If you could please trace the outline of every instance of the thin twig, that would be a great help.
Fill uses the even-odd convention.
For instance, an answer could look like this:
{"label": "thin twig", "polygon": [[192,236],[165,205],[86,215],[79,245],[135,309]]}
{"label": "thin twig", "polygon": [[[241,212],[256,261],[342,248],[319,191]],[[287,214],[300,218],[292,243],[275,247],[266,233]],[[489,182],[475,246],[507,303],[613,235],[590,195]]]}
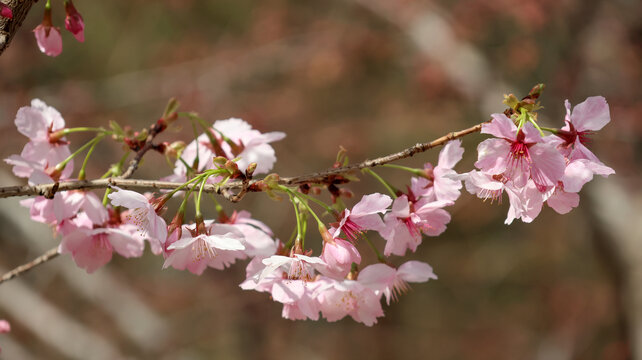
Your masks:
{"label": "thin twig", "polygon": [[49,250],[40,256],[33,260],[28,263],[21,265],[10,271],[4,274],[0,279],[0,284],[15,277],[24,273],[39,265],[48,261],[58,256],[58,246]]}
{"label": "thin twig", "polygon": [[[82,180],[58,182],[57,183],[31,186],[22,186],[0,187],[0,198],[29,195],[53,196],[56,191],[63,191],[85,189],[96,189],[116,186],[126,189],[159,190],[168,190],[176,188],[184,184],[172,182],[128,179],[122,177],[93,180]],[[482,123],[467,129],[445,135],[428,143],[419,143],[402,151],[374,159],[347,166],[295,177],[281,178],[278,182],[283,185],[296,185],[310,183],[326,183],[328,178],[361,169],[374,167],[410,157],[417,153],[423,152],[431,148],[442,145],[450,141],[481,130]],[[248,191],[261,191],[252,185],[262,180],[251,180],[248,176],[244,180],[230,182],[223,185],[211,184],[204,184],[203,192],[211,192],[223,195],[228,201],[237,202],[241,200]],[[56,247],[31,262],[20,266],[2,276],[0,284],[31,269],[36,266],[54,258],[58,255]],[[150,134],[147,142],[139,152],[124,175],[131,175],[136,169],[140,160],[146,151],[152,148],[151,141],[154,137]],[[184,187],[187,190],[200,185],[190,184]],[[232,193],[231,189],[240,189],[238,193]]]}
{"label": "thin twig", "polygon": [[[175,189],[184,184],[172,182],[135,179],[109,178],[93,180],[75,180],[63,181],[51,184],[0,187],[0,198],[20,196],[46,195],[51,196],[56,192],[63,191],[86,189],[102,189],[112,186],[116,186],[126,189],[151,190],[168,190]],[[294,177],[283,177],[278,182],[283,185],[298,185],[308,183],[323,183],[329,177],[344,174],[364,168],[371,168],[413,156],[413,155],[444,144],[450,141],[481,130],[482,123],[467,129],[450,133],[428,143],[420,143],[396,153],[346,166]],[[233,197],[237,202],[247,191],[254,191],[252,185],[261,180],[251,180],[244,186],[244,181],[232,181],[226,184],[219,186],[215,184],[206,184],[203,189],[204,192],[227,194],[226,198],[232,201]],[[125,175],[136,170],[138,162],[134,159]],[[240,189],[239,193],[235,195],[230,195],[229,190]],[[188,190],[195,185],[186,185]]]}

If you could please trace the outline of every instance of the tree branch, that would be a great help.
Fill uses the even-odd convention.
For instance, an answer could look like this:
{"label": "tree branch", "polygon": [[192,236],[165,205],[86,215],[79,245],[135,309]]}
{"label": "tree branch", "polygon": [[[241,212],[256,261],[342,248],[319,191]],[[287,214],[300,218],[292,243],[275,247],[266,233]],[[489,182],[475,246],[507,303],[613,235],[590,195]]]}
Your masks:
{"label": "tree branch", "polygon": [[[152,148],[150,140],[146,145],[139,151],[127,170],[122,177],[92,180],[73,180],[57,182],[52,184],[33,185],[0,187],[0,198],[19,196],[39,196],[52,197],[56,192],[73,190],[90,189],[102,189],[112,186],[116,186],[126,189],[151,190],[171,190],[183,185],[182,183],[124,178],[131,175],[136,169],[140,160],[146,151]],[[430,142],[417,144],[401,151],[381,157],[346,166],[299,176],[280,178],[279,183],[283,185],[298,185],[308,183],[325,183],[329,177],[348,173],[352,171],[379,166],[409,157],[437,146],[443,145],[450,141],[481,130],[481,126],[485,123],[481,123],[472,127],[445,135]],[[206,192],[222,194],[231,201],[239,202],[245,193],[251,191],[258,191],[251,186],[262,180],[252,180],[250,181],[233,181],[221,186],[214,184],[206,184],[202,190]],[[232,194],[228,190],[240,189],[240,193]],[[199,185],[190,184],[186,186],[187,190]]]}
{"label": "tree branch", "polygon": [[59,255],[58,250],[58,246],[49,250],[42,255],[26,264],[21,265],[10,271],[4,274],[0,279],[0,284],[15,277],[24,273],[35,267],[52,259]]}
{"label": "tree branch", "polygon": [[13,37],[23,22],[32,6],[37,0],[10,0],[5,3],[12,9],[13,19],[9,19],[0,17],[0,56],[4,50],[8,47]]}

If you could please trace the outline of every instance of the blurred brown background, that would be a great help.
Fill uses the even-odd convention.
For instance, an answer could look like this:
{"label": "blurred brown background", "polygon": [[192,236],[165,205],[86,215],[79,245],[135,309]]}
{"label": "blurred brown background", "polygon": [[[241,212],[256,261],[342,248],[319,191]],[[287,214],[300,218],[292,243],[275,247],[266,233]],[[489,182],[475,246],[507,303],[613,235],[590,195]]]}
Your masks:
{"label": "blurred brown background", "polygon": [[[411,0],[256,1],[244,0],[196,1],[79,1],[75,3],[86,22],[86,42],[80,45],[65,30],[63,55],[52,59],[39,53],[31,31],[42,19],[43,1],[36,4],[9,48],[0,56],[0,157],[19,152],[26,140],[13,126],[16,110],[37,96],[60,111],[70,126],[107,126],[109,119],[141,129],[157,119],[169,97],[178,97],[184,110],[195,110],[209,121],[240,116],[262,131],[285,131],[289,137],[274,145],[279,159],[274,170],[284,176],[306,173],[331,166],[340,144],[354,161],[386,154],[486,120],[491,112],[502,111],[502,93],[525,94],[536,82],[546,83],[540,120],[549,127],[562,124],[564,98],[575,104],[594,94],[607,97],[613,121],[594,138],[591,149],[618,173],[607,180],[599,177],[583,189],[580,207],[561,217],[546,207],[533,224],[502,225],[509,204],[485,204],[465,192],[451,211],[454,218],[443,236],[425,239],[418,252],[407,257],[431,263],[440,280],[417,285],[397,303],[385,308],[386,316],[370,329],[349,319],[334,323],[281,320],[281,306],[264,294],[243,291],[237,286],[244,278],[244,262],[224,272],[208,269],[202,277],[172,270],[161,271],[162,259],[148,253],[141,259],[125,260],[118,257],[91,276],[75,267],[70,257],[60,257],[0,287],[0,317],[11,321],[12,333],[0,336],[2,359],[204,359],[208,358],[305,359],[615,359],[642,358],[642,238],[641,148],[642,116],[642,3],[638,1],[522,0],[415,1]],[[4,272],[35,257],[57,244],[47,227],[31,222],[16,198],[0,200],[0,269]],[[288,238],[293,225],[290,205],[269,200],[264,194],[250,194],[241,205],[272,227],[281,238]],[[88,176],[99,177],[120,155],[120,146],[105,143],[98,149]],[[158,178],[172,172],[159,154],[150,154],[135,177]],[[466,154],[457,171],[471,170],[481,134],[464,138]],[[382,189],[367,177],[350,187],[358,195]],[[408,175],[389,170],[378,171],[400,188],[408,182]],[[187,122],[180,131],[164,134],[161,140],[192,139]],[[0,172],[2,185],[21,184],[5,163]],[[402,163],[413,166],[437,159],[436,150]],[[64,13],[61,2],[54,2],[54,23],[62,28]],[[78,134],[69,137],[77,147],[89,138]]]}

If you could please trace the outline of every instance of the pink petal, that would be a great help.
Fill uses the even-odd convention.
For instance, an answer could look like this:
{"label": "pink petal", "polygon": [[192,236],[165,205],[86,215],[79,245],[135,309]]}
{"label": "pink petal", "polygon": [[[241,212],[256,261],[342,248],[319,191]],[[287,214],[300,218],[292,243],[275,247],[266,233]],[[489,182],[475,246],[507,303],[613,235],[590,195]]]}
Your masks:
{"label": "pink petal", "polygon": [[378,193],[364,195],[360,201],[353,208],[351,212],[351,216],[358,216],[385,212],[388,207],[392,204],[392,200],[389,196]]}
{"label": "pink petal", "polygon": [[571,193],[563,191],[556,191],[552,196],[547,199],[547,204],[552,208],[559,214],[566,214],[579,205],[579,195],[576,193]]}
{"label": "pink petal", "polygon": [[481,133],[493,135],[498,138],[502,138],[512,140],[516,138],[517,128],[511,119],[510,119],[504,114],[500,114],[496,113],[491,115],[493,120],[489,123],[483,123]]}
{"label": "pink petal", "polygon": [[505,173],[507,166],[507,160],[510,150],[510,143],[502,139],[488,139],[481,142],[478,146],[478,160],[474,165],[479,169],[492,175]]}
{"label": "pink petal", "polygon": [[533,162],[531,170],[531,176],[538,186],[554,186],[563,177],[566,164],[564,158],[555,148],[550,145],[543,143],[538,143],[529,148],[530,155]]}
{"label": "pink petal", "polygon": [[588,130],[595,131],[599,130],[607,124],[610,120],[610,114],[608,105],[605,98],[601,96],[595,96],[593,97],[589,97],[583,102],[575,106],[572,112],[571,119],[577,131],[583,131]]}
{"label": "pink petal", "polygon": [[62,38],[59,29],[55,27],[49,27],[49,34],[47,35],[45,27],[39,24],[34,30],[34,34],[36,38],[38,46],[41,52],[49,56],[55,57],[61,54],[62,50]]}
{"label": "pink petal", "polygon": [[437,279],[437,277],[434,273],[432,267],[426,263],[418,261],[408,261],[400,266],[397,271],[397,277],[398,277],[407,282],[425,282],[431,279]]}
{"label": "pink petal", "polygon": [[463,156],[464,150],[461,146],[461,140],[456,140],[448,142],[440,152],[439,157],[438,164],[437,168],[444,168],[451,169],[461,160]]}

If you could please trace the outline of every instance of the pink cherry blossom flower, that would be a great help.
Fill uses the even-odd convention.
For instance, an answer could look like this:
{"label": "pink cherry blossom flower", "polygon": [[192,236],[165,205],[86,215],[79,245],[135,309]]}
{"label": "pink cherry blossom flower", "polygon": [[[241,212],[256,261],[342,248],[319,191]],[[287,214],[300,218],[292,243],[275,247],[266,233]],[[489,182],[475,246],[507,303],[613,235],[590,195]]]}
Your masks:
{"label": "pink cherry blossom flower", "polygon": [[417,261],[408,261],[396,269],[385,264],[373,264],[366,267],[359,272],[358,278],[359,282],[374,290],[377,295],[383,294],[386,298],[388,306],[391,299],[397,300],[400,295],[406,293],[409,289],[408,282],[426,282],[431,279],[437,279],[431,266],[425,263]]}
{"label": "pink cherry blossom flower", "polygon": [[243,210],[239,212],[234,211],[232,215],[220,221],[226,224],[232,225],[241,232],[244,238],[244,244],[245,248],[244,253],[248,256],[253,257],[257,256],[266,257],[273,255],[277,249],[277,244],[273,238],[273,233],[269,227],[264,223],[255,219],[251,218],[251,214],[247,211]]}
{"label": "pink cherry blossom flower", "polygon": [[378,193],[373,194],[364,195],[360,201],[350,210],[348,209],[344,210],[342,218],[336,227],[333,237],[336,238],[343,232],[348,240],[355,242],[362,235],[365,230],[372,230],[379,231],[383,229],[384,224],[381,218],[378,214],[385,212],[392,202],[392,200],[389,196]]}
{"label": "pink cherry blossom flower", "polygon": [[156,207],[160,204],[153,204],[143,195],[133,191],[121,189],[117,187],[111,187],[116,190],[108,195],[113,206],[122,206],[130,210],[127,216],[127,222],[134,224],[137,228],[140,236],[148,239],[155,244],[151,245],[160,250],[160,245],[166,241],[167,237],[167,226],[164,219],[156,214]]}
{"label": "pink cherry blossom flower", "polygon": [[65,3],[65,10],[66,14],[65,23],[65,28],[73,34],[76,39],[80,42],[84,42],[84,22],[82,17],[76,9],[73,4],[71,0],[67,0]]}
{"label": "pink cherry blossom flower", "polygon": [[563,156],[551,145],[544,141],[532,124],[527,123],[518,131],[513,121],[503,114],[492,114],[493,119],[491,123],[482,125],[482,133],[494,135],[498,138],[488,139],[478,145],[478,160],[475,164],[476,167],[491,175],[497,175],[501,174],[510,181],[518,188],[524,187],[530,178],[532,179],[540,192],[544,192],[547,188],[555,186],[564,173],[565,163]]}
{"label": "pink cherry blossom flower", "polygon": [[318,320],[319,316],[320,307],[315,294],[315,290],[319,287],[320,283],[303,280],[279,279],[278,281],[274,281],[271,290],[271,295],[274,300],[283,304],[282,317],[291,320],[306,320],[304,319]]}
{"label": "pink cherry blossom flower", "polygon": [[143,241],[134,236],[133,229],[121,228],[92,228],[92,222],[84,213],[80,213],[74,220],[64,222],[59,229],[63,236],[58,252],[64,254],[70,254],[78,266],[84,269],[90,274],[110,261],[114,251],[118,252],[121,256],[128,258],[133,257],[139,257],[143,254],[144,246]]}
{"label": "pink cherry blossom flower", "polygon": [[274,275],[291,279],[299,279],[309,281],[313,280],[315,276],[315,271],[322,271],[328,266],[320,257],[314,257],[298,254],[293,254],[291,257],[278,255],[274,255],[261,261],[266,266],[261,272],[258,278],[258,282],[259,282],[268,276]]}
{"label": "pink cherry blossom flower", "polygon": [[169,245],[167,249],[171,252],[165,261],[163,268],[172,267],[179,270],[187,270],[197,275],[201,275],[207,266],[220,270],[230,265],[243,254],[238,252],[245,249],[241,241],[244,237],[236,228],[230,225],[220,224],[213,224],[207,227],[204,233],[198,234],[196,224],[190,225],[183,225],[182,235],[180,239]]}
{"label": "pink cherry blossom flower", "polygon": [[316,292],[321,312],[326,319],[330,322],[337,321],[348,315],[352,317],[355,321],[364,323],[367,326],[372,326],[377,322],[377,318],[384,315],[379,296],[373,290],[354,280],[346,280],[338,281],[327,278],[322,278]]}
{"label": "pink cherry blossom flower", "polygon": [[60,30],[52,25],[51,14],[51,9],[46,7],[42,23],[33,30],[40,51],[49,56],[55,57],[61,54],[62,50],[62,38],[60,32]]}
{"label": "pink cherry blossom flower", "polygon": [[[51,136],[57,131],[63,129],[65,125],[65,121],[57,110],[47,105],[39,99],[33,99],[30,106],[23,107],[18,110],[15,121],[16,126],[19,132],[28,137],[30,141],[26,144],[20,156],[13,155],[5,161],[14,165],[14,175],[21,177],[29,177],[34,169],[38,169],[44,171],[49,168],[53,168],[59,163],[64,160],[71,154],[64,138],[57,136]],[[68,178],[71,174],[73,170],[73,163],[69,162],[62,173],[63,177]]]}
{"label": "pink cherry blossom flower", "polygon": [[[600,161],[586,146],[589,141],[589,136],[604,127],[610,120],[610,114],[607,102],[604,97],[600,96],[588,97],[584,102],[576,105],[571,112],[571,106],[568,100],[565,101],[566,113],[565,122],[565,126],[557,132],[557,136],[561,141],[558,147],[569,160],[588,159],[598,164],[603,165]],[[609,167],[610,173],[615,173]]]}
{"label": "pink cherry blossom flower", "polygon": [[446,229],[446,225],[450,220],[450,214],[441,208],[452,204],[452,201],[421,201],[417,203],[411,203],[405,194],[396,198],[392,205],[392,210],[384,216],[385,227],[380,233],[387,241],[384,251],[384,255],[388,256],[392,254],[403,256],[408,248],[415,252],[422,239],[422,233],[432,236],[436,236],[442,233]]}
{"label": "pink cherry blossom flower", "polygon": [[504,191],[508,196],[510,204],[505,224],[511,224],[514,219],[520,219],[525,222],[532,222],[539,213],[546,195],[541,193],[532,180],[528,181],[525,187],[518,188],[502,175],[493,175],[480,171],[472,171],[461,176],[465,181],[466,189],[471,193],[482,199],[501,202]]}
{"label": "pink cherry blossom flower", "polygon": [[321,258],[327,265],[327,275],[332,275],[332,277],[340,279],[344,278],[351,270],[352,263],[361,264],[361,255],[353,244],[348,241],[340,239],[333,239],[333,241],[324,243],[323,251],[321,257]]}
{"label": "pink cherry blossom flower", "polygon": [[227,154],[229,159],[238,157],[242,158],[237,162],[239,169],[245,170],[250,163],[257,163],[255,174],[268,173],[273,167],[276,161],[275,150],[268,144],[283,139],[286,135],[282,132],[273,132],[262,134],[258,130],[252,129],[251,125],[241,119],[235,118],[231,118],[227,120],[218,120],[213,124],[213,128],[231,140],[235,144],[232,146],[227,142],[222,142],[221,146]]}
{"label": "pink cherry blossom flower", "polygon": [[464,150],[461,146],[461,140],[453,140],[444,146],[439,155],[438,165],[434,169],[430,163],[425,164],[424,169],[427,178],[419,177],[413,177],[411,180],[411,190],[416,197],[426,197],[432,201],[439,200],[454,201],[458,199],[462,186],[461,182],[457,177],[457,173],[452,169],[462,158]]}
{"label": "pink cherry blossom flower", "polygon": [[0,16],[3,17],[10,19],[14,18],[13,17],[13,14],[11,8],[6,5],[7,4],[1,3],[0,4]]}
{"label": "pink cherry blossom flower", "polygon": [[565,214],[579,205],[579,195],[577,194],[586,183],[592,180],[594,174],[598,174],[606,176],[614,171],[611,168],[588,159],[578,159],[570,162],[566,167],[564,175],[557,185],[547,197],[546,202],[553,209],[560,214]]}

